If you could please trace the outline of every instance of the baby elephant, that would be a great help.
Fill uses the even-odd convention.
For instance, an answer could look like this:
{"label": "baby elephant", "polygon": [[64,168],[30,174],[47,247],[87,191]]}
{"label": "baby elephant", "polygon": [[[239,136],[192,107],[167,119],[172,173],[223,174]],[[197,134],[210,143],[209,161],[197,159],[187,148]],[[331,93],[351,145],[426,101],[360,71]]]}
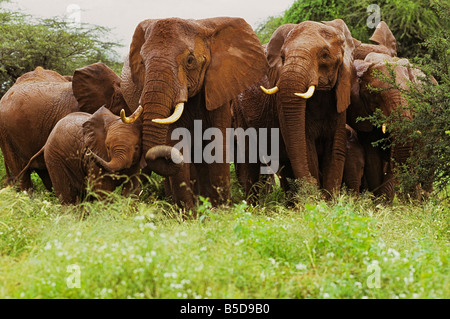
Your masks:
{"label": "baby elephant", "polygon": [[86,196],[86,189],[89,185],[94,192],[98,194],[102,191],[111,192],[118,186],[125,182],[123,193],[128,194],[139,184],[136,175],[140,169],[141,147],[141,120],[137,120],[143,111],[141,106],[130,117],[126,117],[122,109],[120,118],[104,107],[102,107],[93,114],[81,112],[71,113],[59,121],[51,132],[43,148],[31,158],[28,164],[19,176],[29,168],[32,161],[43,155],[53,186],[56,195],[64,204],[77,203]]}

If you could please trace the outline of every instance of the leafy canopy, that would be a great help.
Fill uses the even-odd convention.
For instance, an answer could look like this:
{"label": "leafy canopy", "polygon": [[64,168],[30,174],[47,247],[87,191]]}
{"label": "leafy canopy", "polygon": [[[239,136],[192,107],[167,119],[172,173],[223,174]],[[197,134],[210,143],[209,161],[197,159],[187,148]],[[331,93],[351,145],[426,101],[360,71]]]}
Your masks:
{"label": "leafy canopy", "polygon": [[6,1],[0,1],[0,98],[13,84],[17,78],[25,73],[33,70],[38,66],[55,71],[63,75],[72,75],[75,69],[97,62],[104,62],[120,74],[121,63],[117,62],[118,56],[114,49],[121,46],[113,41],[107,41],[109,29],[99,26],[83,24],[78,28],[74,28],[71,24],[57,17],[49,19],[40,19],[18,12],[11,12],[1,6]]}

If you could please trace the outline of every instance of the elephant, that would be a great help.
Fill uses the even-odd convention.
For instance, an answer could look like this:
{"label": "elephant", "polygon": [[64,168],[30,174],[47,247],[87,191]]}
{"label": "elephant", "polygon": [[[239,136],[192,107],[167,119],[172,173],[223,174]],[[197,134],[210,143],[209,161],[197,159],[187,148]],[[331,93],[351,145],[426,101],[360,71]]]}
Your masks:
{"label": "elephant", "polygon": [[346,123],[347,140],[346,145],[346,158],[344,168],[343,179],[343,183],[352,193],[359,194],[362,189],[366,187],[364,179],[365,157],[363,145],[359,141],[357,132]]}
{"label": "elephant", "polygon": [[[0,145],[3,155],[8,184],[11,184],[15,177],[25,167],[29,160],[45,143],[49,134],[57,122],[68,114],[79,110],[78,103],[72,92],[72,83],[56,72],[38,67],[33,71],[26,73],[17,79],[15,83],[5,94],[0,101]],[[31,169],[37,172],[47,189],[51,191],[51,182],[43,161],[35,161]],[[22,175],[20,182],[20,189],[25,190],[33,187],[29,173]]]}
{"label": "elephant", "polygon": [[[337,19],[323,22],[305,21],[299,24],[286,24],[278,28],[273,34],[266,48],[266,54],[269,65],[267,76],[233,100],[233,114],[237,114],[234,125],[262,128],[277,128],[281,131],[279,142],[280,180],[282,188],[286,191],[292,190],[287,179],[305,179],[318,185],[329,196],[339,190],[342,180],[346,150],[346,110],[350,102],[350,91],[354,76],[353,61],[354,44],[351,34],[343,20]],[[239,180],[245,184],[247,196],[259,177],[260,170],[250,163],[243,163],[238,170],[239,174],[248,175]],[[273,88],[267,90],[268,85]]]}
{"label": "elephant", "polygon": [[126,117],[125,112],[119,116],[115,115],[103,105],[93,114],[82,112],[75,112],[67,115],[55,125],[42,149],[33,156],[20,174],[25,173],[31,166],[33,162],[44,159],[52,182],[55,194],[63,204],[76,204],[85,198],[87,186],[90,186],[92,190],[100,196],[105,192],[110,192],[125,182],[122,194],[126,195],[139,190],[139,181],[136,176],[140,169],[141,147],[141,130],[142,122],[139,118],[142,112],[142,108],[138,108],[130,117]]}
{"label": "elephant", "polygon": [[[131,113],[121,94],[120,85],[121,79],[112,70],[102,63],[97,63],[75,70],[74,76],[62,76],[56,72],[38,67],[33,71],[26,73],[17,79],[16,83],[12,86],[0,101],[0,146],[2,150],[9,184],[26,165],[31,157],[42,148],[55,124],[61,119],[70,113],[79,111],[93,113],[104,105],[118,116],[122,108],[128,116]],[[38,173],[47,189],[51,190],[52,185],[44,161],[34,161],[33,165],[27,174],[23,174],[20,180],[20,189],[24,190],[32,188],[32,184],[29,173],[34,170]]]}
{"label": "elephant", "polygon": [[369,40],[374,42],[378,44],[366,44],[354,38],[353,39],[355,46],[354,59],[364,60],[369,53],[374,52],[386,54],[392,57],[397,57],[397,43],[395,38],[385,21],[380,21],[375,30],[372,36]]}
{"label": "elephant", "polygon": [[[410,154],[412,147],[410,142],[396,143],[394,148],[377,146],[371,144],[389,136],[386,126],[378,127],[374,126],[368,119],[362,120],[360,119],[373,115],[376,109],[380,109],[385,116],[391,115],[394,110],[400,110],[400,116],[404,119],[412,119],[412,114],[407,108],[407,100],[398,89],[390,87],[388,83],[384,82],[374,74],[374,69],[390,78],[389,65],[392,70],[396,82],[402,90],[408,90],[410,82],[420,84],[421,71],[412,67],[407,59],[394,58],[388,55],[374,52],[367,55],[364,60],[355,60],[354,64],[357,74],[357,78],[352,87],[351,104],[347,111],[347,123],[357,131],[359,140],[364,149],[365,159],[364,174],[368,190],[372,192],[377,196],[385,196],[387,200],[392,200],[394,196],[394,187],[396,182],[393,174],[394,162],[401,165],[406,162]],[[371,90],[369,86],[378,90]]]}
{"label": "elephant", "polygon": [[[189,160],[187,153],[202,155],[206,143],[203,141],[195,147],[177,148],[177,140],[172,139],[172,135],[181,129],[185,129],[194,138],[202,139],[205,132],[212,127],[219,130],[221,136],[214,140],[215,150],[219,153],[225,154],[229,144],[226,138],[226,129],[231,127],[230,101],[240,93],[264,76],[267,68],[267,61],[259,40],[251,27],[243,18],[217,17],[208,19],[190,20],[176,18],[144,20],[138,24],[133,35],[128,56],[123,66],[121,88],[125,99],[132,112],[140,105],[144,108],[142,133],[143,153],[146,163],[143,172],[147,174],[155,173],[167,178],[172,197],[176,204],[188,208],[194,207],[196,195],[209,197],[214,206],[226,202],[230,196],[230,171],[229,162],[223,157],[208,163],[203,157],[197,160]],[[194,194],[190,187],[195,182],[198,194]]]}

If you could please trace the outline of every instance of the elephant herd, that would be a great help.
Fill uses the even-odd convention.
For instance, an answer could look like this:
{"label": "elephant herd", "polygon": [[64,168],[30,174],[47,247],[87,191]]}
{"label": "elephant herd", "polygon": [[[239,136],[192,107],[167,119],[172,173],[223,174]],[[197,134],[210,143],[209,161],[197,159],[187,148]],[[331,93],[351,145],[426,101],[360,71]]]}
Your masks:
{"label": "elephant herd", "polygon": [[[88,187],[98,193],[109,192],[123,184],[122,195],[139,194],[141,174],[157,174],[163,176],[166,193],[180,206],[192,208],[198,195],[209,197],[214,205],[225,203],[230,199],[230,164],[225,155],[230,146],[226,131],[231,128],[277,129],[280,133],[274,147],[278,147],[278,174],[283,191],[292,191],[290,180],[305,179],[315,183],[329,196],[339,191],[343,184],[357,193],[366,190],[391,199],[394,194],[394,164],[406,162],[412,145],[405,143],[391,149],[372,146],[373,142],[387,136],[387,131],[357,118],[371,116],[378,108],[387,116],[397,108],[406,105],[406,100],[397,89],[391,88],[372,73],[377,70],[387,75],[393,72],[400,87],[407,89],[410,81],[418,83],[421,72],[411,67],[408,60],[396,57],[396,40],[385,22],[380,22],[370,39],[377,44],[365,44],[353,38],[345,22],[340,19],[321,22],[307,21],[279,26],[266,45],[262,45],[251,27],[241,18],[220,17],[200,20],[173,18],[141,21],[135,29],[129,51],[120,77],[101,62],[75,70],[73,76],[64,76],[40,67],[20,77],[0,101],[0,143],[9,184],[19,181],[21,190],[32,188],[30,174],[33,170],[40,176],[46,188],[53,190],[62,203],[76,203],[84,199]],[[215,148],[216,161],[187,161],[173,137],[179,127],[194,136],[214,128],[217,133],[211,143]],[[249,198],[257,194],[263,160],[250,161],[235,162],[237,178]],[[189,153],[196,154],[211,146],[200,140],[200,145],[190,146]],[[236,139],[234,143],[248,154],[249,144]],[[411,114],[404,110],[405,118],[411,118]],[[201,123],[200,133],[196,123]],[[368,87],[383,89],[374,91]]]}

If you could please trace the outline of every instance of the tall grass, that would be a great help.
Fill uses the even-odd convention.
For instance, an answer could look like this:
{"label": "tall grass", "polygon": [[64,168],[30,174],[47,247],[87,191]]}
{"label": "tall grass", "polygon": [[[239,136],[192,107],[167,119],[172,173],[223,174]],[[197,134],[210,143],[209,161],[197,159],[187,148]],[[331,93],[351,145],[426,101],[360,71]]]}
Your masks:
{"label": "tall grass", "polygon": [[407,203],[397,201],[390,205],[376,204],[368,193],[357,198],[344,193],[330,201],[324,201],[318,191],[299,192],[291,206],[287,207],[279,189],[267,195],[258,205],[250,206],[236,194],[234,202],[227,206],[212,208],[207,198],[201,198],[197,209],[198,215],[187,220],[181,218],[182,212],[160,197],[151,195],[161,191],[161,180],[156,180],[144,199],[122,197],[113,192],[105,201],[86,202],[76,206],[62,206],[49,192],[41,191],[28,194],[6,187],[0,191],[0,298],[446,298],[450,295],[449,264],[449,204],[433,200]]}

